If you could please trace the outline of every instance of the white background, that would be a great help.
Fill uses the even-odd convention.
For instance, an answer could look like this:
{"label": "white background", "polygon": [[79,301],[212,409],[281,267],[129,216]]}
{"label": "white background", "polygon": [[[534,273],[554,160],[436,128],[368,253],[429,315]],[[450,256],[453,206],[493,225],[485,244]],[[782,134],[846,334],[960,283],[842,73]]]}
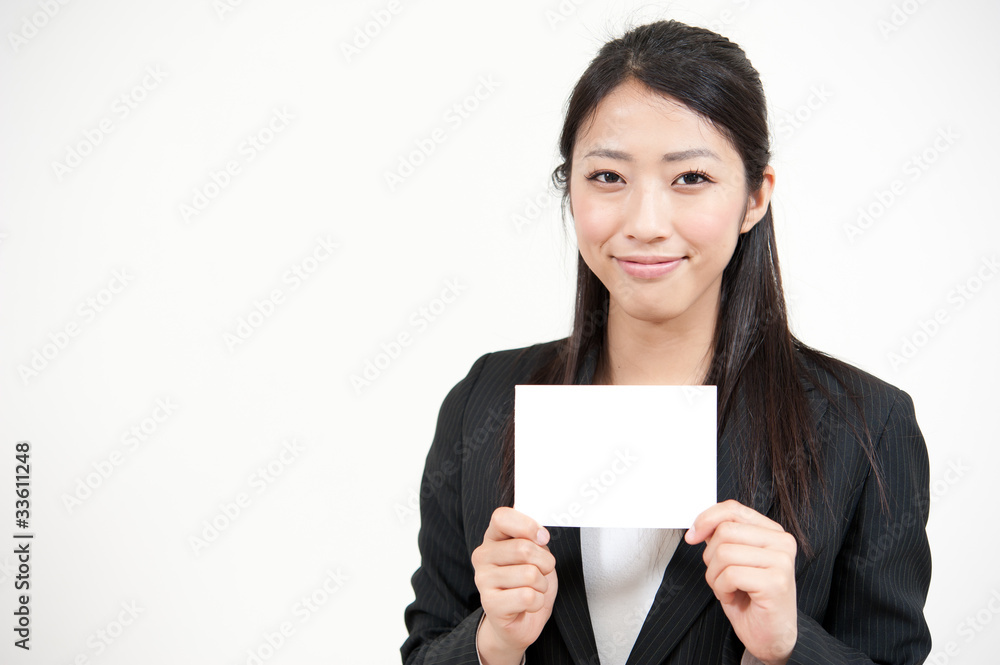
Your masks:
{"label": "white background", "polygon": [[[988,663],[1000,647],[996,519],[998,278],[984,263],[1000,251],[996,168],[1000,5],[985,0],[810,3],[775,0],[672,2],[399,1],[399,11],[350,57],[343,50],[388,2],[246,1],[229,11],[214,1],[6,0],[2,6],[0,164],[0,388],[0,539],[0,626],[13,624],[14,444],[32,443],[32,652],[22,653],[5,627],[0,660],[19,663],[246,663],[249,649],[271,656],[266,663],[397,663],[420,518],[410,509],[441,401],[481,353],[560,338],[569,331],[576,248],[547,189],[565,100],[601,43],[647,19],[672,18],[718,29],[743,47],[762,75],[771,111],[777,179],[774,209],[794,331],[805,341],[900,386],[912,395],[931,458],[933,579],[926,610],[939,663]],[[445,137],[396,188],[385,180],[438,127]],[[195,216],[181,213],[231,160],[241,169]],[[887,204],[860,234],[849,235],[862,207],[879,212],[879,195]],[[285,622],[294,630],[272,654],[265,640]],[[240,344],[226,344],[243,318],[258,324]],[[252,313],[277,288],[283,297],[266,318]],[[355,389],[350,379],[378,360],[371,384]],[[116,627],[124,602],[142,611],[129,625]],[[476,106],[461,123],[447,121],[451,106]],[[314,269],[297,289],[285,273],[296,267]],[[411,336],[395,357],[379,356],[403,332]],[[300,598],[314,594],[322,601],[302,621]],[[87,152],[68,173],[56,174],[69,152]],[[249,160],[248,136],[272,139]],[[313,254],[321,237],[339,245],[333,254]],[[905,362],[891,362],[906,340],[916,345]],[[268,136],[276,109],[293,118]],[[121,437],[135,426],[148,429],[142,442]],[[247,496],[232,520],[221,508]],[[912,159],[926,152],[927,168],[914,171]],[[942,309],[945,323],[921,330]],[[157,399],[177,405],[165,419]],[[264,485],[258,468],[280,472]],[[284,440],[299,448],[280,459]],[[204,536],[213,519],[225,528]]]}

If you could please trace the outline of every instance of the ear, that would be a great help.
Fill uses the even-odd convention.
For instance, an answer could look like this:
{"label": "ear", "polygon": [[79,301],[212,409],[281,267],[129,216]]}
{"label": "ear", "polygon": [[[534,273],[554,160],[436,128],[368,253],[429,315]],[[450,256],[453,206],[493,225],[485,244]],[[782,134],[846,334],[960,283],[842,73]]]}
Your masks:
{"label": "ear", "polygon": [[764,170],[762,183],[759,189],[749,195],[747,212],[740,228],[740,234],[745,233],[753,228],[762,218],[765,214],[769,205],[775,182],[775,173],[773,168],[768,164]]}

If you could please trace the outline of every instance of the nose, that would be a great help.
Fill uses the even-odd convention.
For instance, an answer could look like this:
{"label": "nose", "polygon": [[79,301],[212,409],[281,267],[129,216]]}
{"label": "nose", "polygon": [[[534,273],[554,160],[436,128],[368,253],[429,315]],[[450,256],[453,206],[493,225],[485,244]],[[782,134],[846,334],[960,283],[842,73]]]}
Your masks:
{"label": "nose", "polygon": [[660,188],[653,186],[641,186],[633,188],[626,203],[622,231],[628,238],[647,243],[666,239],[672,236],[671,212],[667,196]]}

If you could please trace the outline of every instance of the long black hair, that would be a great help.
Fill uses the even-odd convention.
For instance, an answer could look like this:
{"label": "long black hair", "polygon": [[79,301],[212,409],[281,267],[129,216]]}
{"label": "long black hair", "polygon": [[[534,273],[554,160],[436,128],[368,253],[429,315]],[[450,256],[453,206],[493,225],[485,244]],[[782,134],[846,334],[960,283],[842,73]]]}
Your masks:
{"label": "long black hair", "polygon": [[[712,361],[704,383],[718,386],[718,432],[722,432],[741,394],[751,418],[747,449],[735,451],[745,470],[740,495],[745,501],[755,489],[749,486],[759,469],[769,467],[775,481],[770,488],[777,521],[795,537],[804,555],[812,554],[805,529],[815,511],[810,492],[810,477],[818,479],[825,498],[819,443],[802,379],[804,373],[800,353],[838,379],[854,369],[800,342],[789,330],[770,203],[760,221],[739,237],[734,253],[723,273],[718,317],[714,333]],[[759,190],[771,155],[765,97],[759,75],[738,45],[709,30],[669,20],[639,26],[603,46],[578,81],[570,97],[559,144],[562,161],[552,173],[552,181],[562,192],[563,214],[568,201],[573,150],[580,128],[592,117],[600,101],[625,81],[637,81],[655,92],[673,97],[708,120],[733,146],[743,162],[748,193]],[[586,355],[593,350],[603,356],[610,293],[578,253],[577,289],[573,331],[528,381],[537,384],[572,384]],[[513,506],[513,414],[503,432],[500,488],[504,503]],[[884,490],[868,428],[863,421],[857,437],[869,459],[885,505]]]}

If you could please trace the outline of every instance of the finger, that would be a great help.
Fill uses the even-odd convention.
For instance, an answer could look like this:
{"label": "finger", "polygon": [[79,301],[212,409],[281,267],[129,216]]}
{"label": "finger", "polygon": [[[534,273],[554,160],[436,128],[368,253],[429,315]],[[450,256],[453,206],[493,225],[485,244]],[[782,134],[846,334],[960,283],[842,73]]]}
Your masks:
{"label": "finger", "polygon": [[[706,580],[714,589],[718,578],[727,568],[753,568],[769,570],[772,575],[789,577],[794,575],[794,562],[786,553],[770,549],[730,544],[726,544],[718,550],[715,557],[707,562]],[[748,593],[751,589],[742,589]]]}
{"label": "finger", "polygon": [[755,603],[765,602],[769,598],[778,599],[790,593],[794,594],[795,584],[794,577],[789,577],[782,575],[776,575],[772,569],[740,566],[729,566],[722,571],[710,585],[718,599],[722,602],[732,602],[736,595],[742,592],[753,598]]}
{"label": "finger", "polygon": [[539,545],[546,545],[549,540],[549,532],[535,520],[525,514],[508,507],[499,507],[493,512],[490,523],[484,535],[484,541],[489,540],[497,541],[512,538],[524,538],[535,542]]}
{"label": "finger", "polygon": [[497,590],[482,596],[482,603],[487,616],[495,618],[503,624],[509,623],[515,619],[524,612],[538,612],[544,607],[545,595],[529,587],[520,587],[515,589]]}
{"label": "finger", "polygon": [[717,548],[724,544],[738,544],[761,548],[774,549],[789,554],[794,558],[797,547],[795,539],[791,534],[757,525],[738,522],[723,522],[716,527],[712,535],[706,539],[706,548],[703,554],[703,559],[707,563],[714,558]]}
{"label": "finger", "polygon": [[730,499],[712,506],[698,515],[692,526],[685,534],[685,540],[690,544],[695,544],[711,537],[719,523],[730,521],[754,525],[783,532],[782,526],[758,512],[734,500]]}
{"label": "finger", "polygon": [[483,544],[475,549],[470,560],[477,571],[491,567],[506,567],[526,564],[531,565],[545,575],[555,570],[555,559],[547,547],[539,546],[535,542],[522,538],[510,538],[498,541],[484,540]]}
{"label": "finger", "polygon": [[513,566],[492,566],[476,572],[475,579],[477,587],[488,590],[504,590],[528,587],[540,593],[547,593],[549,586],[549,580],[536,566],[524,564]]}
{"label": "finger", "polygon": [[540,546],[531,541],[520,538],[492,542],[486,551],[482,553],[482,562],[498,566],[507,566],[525,564],[530,564],[536,567],[543,574],[547,574],[555,568],[555,558],[548,549]]}

